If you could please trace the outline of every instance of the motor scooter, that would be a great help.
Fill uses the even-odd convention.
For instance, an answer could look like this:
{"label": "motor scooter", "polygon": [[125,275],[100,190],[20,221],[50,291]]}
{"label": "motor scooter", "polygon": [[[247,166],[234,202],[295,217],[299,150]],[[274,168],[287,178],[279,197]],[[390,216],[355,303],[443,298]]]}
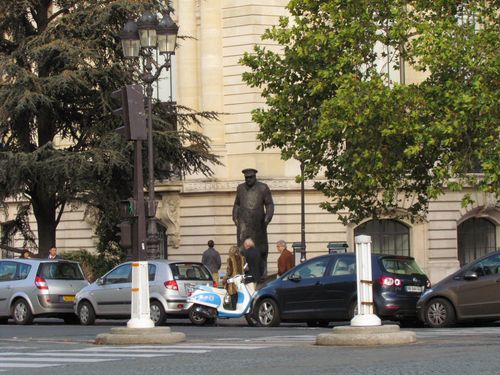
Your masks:
{"label": "motor scooter", "polygon": [[251,308],[253,297],[244,283],[245,275],[237,275],[228,279],[226,283],[232,283],[236,286],[238,298],[235,310],[228,309],[224,306],[228,304],[230,297],[226,290],[205,285],[200,285],[196,286],[192,294],[187,298],[187,302],[192,304],[189,310],[189,317],[192,323],[199,326],[207,324],[214,324],[217,318],[237,318],[244,317],[250,326],[256,326],[256,320],[251,317]]}

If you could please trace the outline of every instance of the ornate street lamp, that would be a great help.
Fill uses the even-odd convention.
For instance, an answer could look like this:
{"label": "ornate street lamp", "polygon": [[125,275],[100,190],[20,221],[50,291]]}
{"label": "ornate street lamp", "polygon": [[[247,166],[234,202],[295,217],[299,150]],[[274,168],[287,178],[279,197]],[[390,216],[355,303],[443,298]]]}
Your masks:
{"label": "ornate street lamp", "polygon": [[[171,18],[168,10],[163,12],[163,16],[159,23],[156,16],[151,10],[151,6],[146,6],[145,11],[136,22],[129,20],[124,26],[120,34],[123,52],[125,58],[133,59],[140,58],[140,64],[142,70],[139,74],[139,78],[144,84],[146,96],[147,116],[148,171],[148,194],[146,214],[148,218],[147,223],[147,231],[148,257],[156,257],[155,251],[158,247],[158,236],[156,218],[156,208],[154,182],[153,130],[152,109],[153,83],[157,81],[162,71],[171,68],[171,58],[175,50],[178,27]],[[155,60],[156,51],[165,58],[162,64]]]}

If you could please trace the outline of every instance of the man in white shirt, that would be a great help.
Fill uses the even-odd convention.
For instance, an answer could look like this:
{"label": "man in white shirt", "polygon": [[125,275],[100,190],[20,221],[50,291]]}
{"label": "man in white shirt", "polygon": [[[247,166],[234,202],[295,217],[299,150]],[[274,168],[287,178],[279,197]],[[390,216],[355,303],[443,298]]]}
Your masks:
{"label": "man in white shirt", "polygon": [[57,254],[57,248],[54,246],[49,249],[49,252],[48,259],[62,259],[62,257],[61,256]]}

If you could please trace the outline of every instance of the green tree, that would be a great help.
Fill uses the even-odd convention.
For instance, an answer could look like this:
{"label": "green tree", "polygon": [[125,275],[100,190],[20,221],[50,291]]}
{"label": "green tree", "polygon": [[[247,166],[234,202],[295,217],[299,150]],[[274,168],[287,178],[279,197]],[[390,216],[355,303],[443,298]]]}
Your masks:
{"label": "green tree", "polygon": [[[65,210],[71,205],[84,203],[96,209],[98,232],[103,240],[100,247],[105,248],[107,241],[113,239],[118,213],[117,202],[131,195],[132,173],[131,157],[133,145],[124,141],[113,130],[121,124],[111,113],[110,93],[123,85],[137,82],[136,66],[124,61],[120,47],[119,32],[129,17],[136,18],[143,10],[143,2],[119,0],[0,0],[0,164],[0,202],[9,197],[21,197],[29,202],[37,222],[39,251],[42,256],[55,244],[57,226]],[[165,116],[166,105],[155,102],[155,162],[162,177],[168,177],[173,171],[164,167],[168,161],[175,171],[210,173],[209,163],[217,163],[217,159],[209,152],[208,139],[186,127],[187,121],[199,121],[200,117],[216,117],[213,113],[197,114],[186,110],[177,116],[177,129],[172,128],[172,116]],[[158,9],[165,6],[165,1],[147,1]]]}
{"label": "green tree", "polygon": [[[425,214],[430,200],[449,190],[463,191],[463,205],[470,204],[469,188],[500,195],[499,175],[500,163],[498,112],[499,42],[498,1],[416,0],[291,0],[288,5],[289,17],[281,18],[279,25],[267,30],[261,38],[279,47],[255,46],[254,53],[243,56],[242,63],[251,69],[242,76],[250,86],[261,88],[267,105],[253,111],[253,118],[260,126],[259,138],[262,148],[279,147],[284,159],[295,158],[305,163],[305,178],[319,178],[314,186],[329,198],[322,206],[340,217],[345,222],[358,222],[364,218],[397,213],[403,206],[411,218]],[[403,84],[391,81],[387,67],[399,68],[401,59],[424,77],[419,82]],[[470,174],[479,167],[482,174]],[[381,60],[388,62],[382,68]]]}

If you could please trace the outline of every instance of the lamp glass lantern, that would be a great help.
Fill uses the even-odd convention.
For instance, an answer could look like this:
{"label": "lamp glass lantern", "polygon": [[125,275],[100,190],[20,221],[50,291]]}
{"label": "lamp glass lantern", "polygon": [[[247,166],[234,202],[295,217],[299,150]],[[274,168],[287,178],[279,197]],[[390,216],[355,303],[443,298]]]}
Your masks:
{"label": "lamp glass lantern", "polygon": [[134,58],[139,56],[140,50],[140,44],[139,35],[136,23],[133,20],[129,20],[124,26],[120,34],[121,43],[123,52],[125,58]]}
{"label": "lamp glass lantern", "polygon": [[157,29],[158,51],[159,49],[160,54],[173,53],[175,49],[178,29],[178,27],[175,23],[170,16],[170,12],[166,11],[168,12],[164,12],[163,17],[159,23]]}
{"label": "lamp glass lantern", "polygon": [[137,22],[137,26],[139,33],[141,47],[146,48],[155,48],[157,43],[157,35],[156,30],[158,23],[156,16],[151,12],[150,7],[147,7],[142,15]]}

